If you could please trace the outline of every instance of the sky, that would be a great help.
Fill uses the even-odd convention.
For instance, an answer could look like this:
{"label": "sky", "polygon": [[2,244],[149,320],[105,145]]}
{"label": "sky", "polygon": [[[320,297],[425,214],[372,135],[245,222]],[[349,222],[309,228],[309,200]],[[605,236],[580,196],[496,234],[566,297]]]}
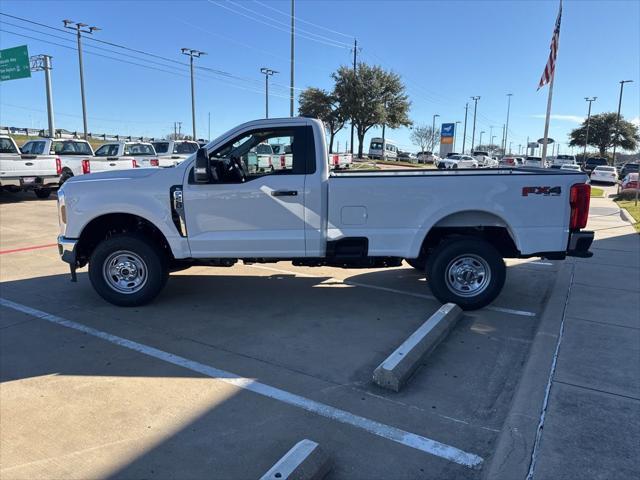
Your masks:
{"label": "sky", "polygon": [[[182,122],[182,133],[191,133],[191,106],[188,59],[179,52],[183,46],[207,52],[194,63],[211,70],[196,70],[196,115],[197,137],[206,138],[214,138],[242,122],[264,117],[264,80],[260,66],[279,71],[270,80],[270,117],[289,116],[290,0],[114,1],[55,1],[1,0],[0,12],[61,29],[63,18],[100,27],[93,37],[158,56],[153,57],[84,39],[85,83],[89,132],[158,137],[173,132],[174,122]],[[491,133],[499,144],[507,111],[507,93],[512,93],[508,140],[515,151],[529,139],[534,141],[543,136],[548,87],[536,90],[549,54],[549,47],[559,1],[470,1],[296,0],[295,93],[307,87],[332,88],[331,74],[340,66],[352,64],[352,42],[357,38],[359,60],[397,72],[405,84],[411,102],[410,119],[417,125],[430,125],[437,113],[436,123],[464,121],[466,103],[470,101],[467,134],[468,149],[473,125],[473,96],[478,96],[475,143],[489,141]],[[555,139],[562,153],[569,153],[568,135],[587,115],[586,97],[597,97],[591,113],[616,111],[621,80],[635,80],[624,88],[622,117],[640,124],[640,1],[570,1],[564,0],[549,136]],[[53,56],[52,79],[56,128],[83,130],[76,42],[74,35],[0,15],[0,49],[27,44],[30,55],[48,54]],[[0,125],[39,128],[47,127],[46,102],[43,72],[34,72],[31,78],[0,82]],[[403,149],[415,152],[408,127],[386,132]],[[342,150],[349,138],[348,127],[337,136]],[[365,141],[365,152],[371,137],[380,135],[379,129],[371,129]],[[457,149],[461,148],[463,124],[459,124]]]}

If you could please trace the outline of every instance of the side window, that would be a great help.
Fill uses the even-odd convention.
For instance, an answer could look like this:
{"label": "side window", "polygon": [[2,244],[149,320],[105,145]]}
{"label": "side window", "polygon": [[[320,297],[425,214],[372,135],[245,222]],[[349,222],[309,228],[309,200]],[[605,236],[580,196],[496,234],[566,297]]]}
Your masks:
{"label": "side window", "polygon": [[33,146],[33,142],[28,142],[21,147],[21,152],[24,154],[31,154],[31,150]]}
{"label": "side window", "polygon": [[313,142],[313,133],[310,127],[260,129],[244,133],[227,143],[210,154],[211,167],[217,173],[213,177],[218,179],[218,183],[234,183],[239,181],[236,176],[225,174],[226,168],[230,163],[239,163],[244,171],[245,181],[250,181],[266,175],[284,175],[313,173],[315,169],[315,152]]}
{"label": "side window", "polygon": [[107,156],[107,153],[108,145],[101,145],[95,152],[95,156]]}
{"label": "side window", "polygon": [[31,154],[40,155],[44,153],[45,143],[46,142],[33,142],[31,149]]}

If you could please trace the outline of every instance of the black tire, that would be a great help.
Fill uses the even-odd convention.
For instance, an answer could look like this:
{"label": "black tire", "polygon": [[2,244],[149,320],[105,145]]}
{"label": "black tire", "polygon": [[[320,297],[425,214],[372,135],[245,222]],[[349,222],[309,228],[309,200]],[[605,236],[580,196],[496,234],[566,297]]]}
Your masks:
{"label": "black tire", "polygon": [[48,199],[51,194],[52,190],[49,188],[42,188],[34,190],[34,192],[37,198],[42,199]]}
{"label": "black tire", "polygon": [[[127,307],[141,306],[150,302],[157,296],[166,284],[168,277],[168,262],[166,256],[159,247],[150,242],[148,238],[136,233],[126,233],[110,237],[98,244],[91,256],[89,262],[89,278],[96,292],[105,300],[115,305]],[[110,276],[111,280],[107,280],[108,273],[103,275],[106,262],[111,263],[118,260],[114,256],[119,252],[126,252],[119,257],[127,257],[134,266],[139,265],[139,276],[144,275],[145,279],[141,286],[130,292],[118,291],[112,284],[116,282],[116,273]],[[120,273],[128,274],[127,270],[121,269]],[[135,283],[135,279],[131,283]]]}
{"label": "black tire", "polygon": [[426,269],[426,261],[424,258],[420,257],[419,258],[413,259],[405,259],[405,260],[410,266],[419,271],[424,272]]}
{"label": "black tire", "polygon": [[74,176],[72,172],[70,170],[66,169],[64,169],[60,177],[59,184],[59,186],[62,186],[66,181]]}
{"label": "black tire", "polygon": [[[455,303],[465,310],[473,310],[481,308],[491,303],[500,293],[504,285],[506,274],[506,268],[500,253],[489,243],[483,240],[469,237],[447,240],[442,243],[430,254],[427,264],[427,278],[430,288],[437,299],[444,303],[450,302]],[[470,286],[459,281],[466,272],[474,276]],[[480,285],[473,285],[480,281]],[[455,275],[456,270],[460,276]]]}

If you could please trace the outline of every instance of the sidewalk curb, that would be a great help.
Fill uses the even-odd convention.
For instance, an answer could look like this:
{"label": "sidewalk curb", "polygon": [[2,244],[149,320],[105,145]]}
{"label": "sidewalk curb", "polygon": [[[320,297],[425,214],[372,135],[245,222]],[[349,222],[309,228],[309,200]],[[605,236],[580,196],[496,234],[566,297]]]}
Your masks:
{"label": "sidewalk curb", "polygon": [[550,298],[540,320],[539,325],[509,411],[497,440],[495,451],[482,475],[484,479],[503,480],[523,479],[527,477],[542,411],[561,326],[574,265],[564,262],[558,272]]}
{"label": "sidewalk curb", "polygon": [[624,208],[620,208],[620,214],[622,218],[622,219],[626,221],[632,225],[636,222],[635,220],[628,211]]}

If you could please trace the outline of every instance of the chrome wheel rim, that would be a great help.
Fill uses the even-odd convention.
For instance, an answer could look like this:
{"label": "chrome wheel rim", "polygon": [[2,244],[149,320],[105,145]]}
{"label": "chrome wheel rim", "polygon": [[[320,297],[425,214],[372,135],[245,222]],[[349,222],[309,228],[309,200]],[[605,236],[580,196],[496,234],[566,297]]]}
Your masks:
{"label": "chrome wheel rim", "polygon": [[487,289],[491,279],[491,271],[487,262],[482,258],[476,255],[470,254],[465,254],[457,257],[450,261],[446,270],[446,284],[450,291],[461,297],[471,297],[479,295]]}
{"label": "chrome wheel rim", "polygon": [[124,250],[120,250],[113,253],[103,262],[103,276],[108,286],[119,293],[128,294],[132,294],[137,292],[143,288],[147,281],[148,277],[148,272],[146,264],[140,256],[133,252]]}

